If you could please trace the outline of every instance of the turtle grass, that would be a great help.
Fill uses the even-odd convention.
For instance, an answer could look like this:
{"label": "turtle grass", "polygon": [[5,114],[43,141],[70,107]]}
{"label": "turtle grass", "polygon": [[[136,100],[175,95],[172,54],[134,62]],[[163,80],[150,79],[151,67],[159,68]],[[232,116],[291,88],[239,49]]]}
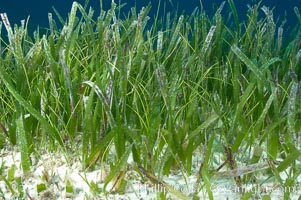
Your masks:
{"label": "turtle grass", "polygon": [[[282,187],[298,185],[300,149],[300,68],[300,23],[296,25],[287,39],[283,35],[283,24],[274,21],[273,12],[268,8],[255,5],[247,12],[247,21],[239,22],[237,12],[233,0],[229,0],[231,14],[226,18],[220,14],[225,2],[219,7],[211,20],[203,11],[197,10],[190,15],[175,15],[173,19],[170,14],[152,19],[148,15],[150,5],[138,11],[134,7],[125,18],[119,18],[120,8],[115,2],[108,11],[102,11],[95,19],[93,9],[87,10],[78,3],[74,2],[67,21],[60,18],[64,28],[60,29],[49,13],[49,30],[41,36],[38,29],[32,36],[27,31],[27,22],[23,21],[21,25],[10,25],[8,16],[1,14],[2,22],[0,26],[1,35],[0,80],[0,103],[1,147],[5,148],[6,142],[20,146],[22,156],[22,170],[29,171],[31,167],[30,154],[35,153],[41,145],[55,151],[63,151],[67,158],[70,152],[76,151],[81,157],[83,169],[92,169],[99,165],[110,165],[110,173],[105,183],[105,188],[112,180],[118,187],[114,190],[122,193],[127,182],[125,176],[129,168],[139,172],[140,176],[156,184],[161,184],[175,195],[185,199],[187,195],[173,189],[162,181],[163,177],[177,171],[185,177],[192,174],[198,177],[192,196],[197,197],[197,193],[205,186],[208,195],[212,200],[213,194],[210,188],[210,180],[216,177],[232,177],[237,187],[242,189],[241,198],[256,197],[255,191],[244,192],[242,186],[256,182],[259,186],[270,180]],[[197,155],[201,161],[197,167],[193,166],[193,158]],[[284,190],[283,195],[287,200],[291,194]],[[259,19],[258,12],[263,12],[266,16]],[[299,10],[295,8],[296,15],[300,21]],[[133,159],[132,164],[128,163],[129,156]],[[6,34],[3,29],[7,32],[8,40],[4,39]],[[260,175],[266,179],[256,179]]]}

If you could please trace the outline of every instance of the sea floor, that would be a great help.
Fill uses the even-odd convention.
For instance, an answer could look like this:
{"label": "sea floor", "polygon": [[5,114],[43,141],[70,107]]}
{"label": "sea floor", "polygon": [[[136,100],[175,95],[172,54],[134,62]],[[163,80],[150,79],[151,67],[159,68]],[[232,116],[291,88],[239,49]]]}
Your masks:
{"label": "sea floor", "polygon": [[[135,170],[129,170],[126,174],[126,178],[128,183],[124,194],[119,194],[111,192],[116,187],[109,183],[106,188],[107,193],[101,192],[104,186],[104,181],[108,174],[108,168],[104,167],[99,168],[92,171],[83,171],[81,163],[77,156],[69,156],[67,160],[63,153],[52,153],[42,150],[39,154],[39,158],[31,156],[32,166],[29,172],[23,173],[21,166],[21,154],[18,148],[11,147],[0,151],[0,199],[12,199],[16,197],[23,199],[97,199],[158,199],[158,194],[166,192],[166,189],[160,185],[152,184],[143,180]],[[197,180],[197,175],[183,176],[183,174],[175,172],[171,175],[164,177],[163,181],[179,193],[172,192],[167,192],[168,199],[179,199],[176,194],[186,194],[189,200],[191,196],[195,191],[195,184]],[[242,193],[239,193],[233,178],[217,177],[212,179],[211,189],[214,199],[240,199]],[[260,185],[253,185],[251,184],[242,186],[245,192],[253,192],[253,198],[262,199],[266,194],[273,199],[283,199],[283,188],[272,183],[268,182]],[[301,195],[301,185],[289,188],[291,191],[290,199],[300,199]],[[202,199],[209,199],[204,183],[204,187],[199,190],[198,196]],[[195,167],[198,160],[194,158]],[[127,162],[131,165],[131,159]]]}

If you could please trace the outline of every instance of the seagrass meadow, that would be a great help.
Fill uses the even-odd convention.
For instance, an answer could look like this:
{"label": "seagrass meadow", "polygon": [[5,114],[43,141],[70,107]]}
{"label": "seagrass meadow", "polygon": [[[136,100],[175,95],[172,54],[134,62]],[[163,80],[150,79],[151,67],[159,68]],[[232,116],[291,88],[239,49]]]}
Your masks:
{"label": "seagrass meadow", "polygon": [[[1,43],[0,50],[0,198],[33,199],[51,199],[78,198],[79,193],[83,193],[85,199],[127,199],[130,193],[135,194],[130,199],[219,199],[222,187],[227,198],[254,199],[272,199],[276,198],[289,199],[300,199],[301,117],[300,85],[301,73],[301,16],[296,6],[295,12],[298,23],[289,32],[284,34],[285,20],[279,20],[268,7],[257,4],[249,8],[246,21],[240,21],[233,0],[222,3],[211,19],[203,9],[195,10],[191,15],[171,14],[149,17],[150,4],[139,11],[134,8],[125,16],[120,12],[122,5],[112,3],[111,8],[95,16],[93,10],[74,2],[66,21],[57,13],[58,22],[49,14],[49,26],[44,34],[37,29],[33,34],[27,31],[28,21],[22,21],[21,25],[11,25],[6,14],[2,12],[0,26]],[[54,173],[58,160],[71,171],[77,162],[81,180],[89,187],[85,194],[72,177],[60,178]],[[44,155],[57,155],[38,176],[36,169],[50,159]],[[137,183],[154,189],[144,197],[139,193]],[[101,170],[101,176],[95,180],[90,180],[87,174]],[[229,5],[230,11],[227,16],[220,14],[225,4]],[[8,160],[8,155],[20,155],[19,159]],[[29,182],[35,176],[38,182]]]}

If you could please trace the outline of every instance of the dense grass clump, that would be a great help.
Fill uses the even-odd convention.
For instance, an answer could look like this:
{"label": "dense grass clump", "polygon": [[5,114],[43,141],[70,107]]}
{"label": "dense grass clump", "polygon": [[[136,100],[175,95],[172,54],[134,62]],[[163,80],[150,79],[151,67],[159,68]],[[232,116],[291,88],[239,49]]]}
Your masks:
{"label": "dense grass clump", "polygon": [[[53,150],[61,150],[67,154],[75,151],[81,154],[83,169],[110,164],[110,172],[104,186],[114,180],[126,182],[124,175],[129,168],[138,171],[142,177],[160,184],[163,177],[179,170],[184,175],[197,174],[195,197],[204,186],[210,198],[214,198],[209,183],[214,177],[231,176],[238,187],[255,182],[259,184],[271,180],[283,187],[297,185],[299,173],[301,113],[300,106],[301,52],[300,23],[293,29],[289,38],[283,38],[283,26],[276,23],[270,8],[255,5],[247,14],[247,22],[239,23],[233,0],[228,0],[231,10],[230,18],[234,23],[226,22],[221,13],[223,3],[210,20],[204,11],[196,12],[189,16],[180,15],[172,19],[169,15],[161,19],[157,18],[150,24],[148,14],[150,7],[146,7],[137,13],[135,9],[123,20],[118,17],[119,8],[113,3],[110,10],[101,12],[95,21],[92,8],[87,13],[82,6],[74,2],[67,22],[63,22],[63,29],[59,30],[49,13],[49,31],[41,36],[37,30],[33,36],[28,35],[25,22],[20,26],[11,27],[6,15],[2,14],[2,23],[8,34],[8,41],[1,39],[0,76],[0,125],[1,129],[0,142],[1,149],[6,147],[8,140],[10,144],[20,146],[23,171],[29,171],[31,166],[30,154],[36,153],[41,145]],[[252,197],[253,193],[241,191],[245,198]],[[197,156],[201,161],[195,166],[193,160]],[[264,12],[265,18],[258,18],[258,12]],[[284,190],[284,197],[289,198],[290,193]],[[181,192],[170,190],[186,199]],[[128,157],[133,157],[133,162],[128,164]],[[240,171],[240,166],[246,166],[245,171]],[[261,174],[265,179],[256,179]]]}

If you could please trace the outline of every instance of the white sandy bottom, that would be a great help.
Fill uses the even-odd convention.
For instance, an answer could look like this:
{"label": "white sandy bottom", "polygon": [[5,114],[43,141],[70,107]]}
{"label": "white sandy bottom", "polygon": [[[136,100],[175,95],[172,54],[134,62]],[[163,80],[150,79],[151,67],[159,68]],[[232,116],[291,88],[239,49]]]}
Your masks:
{"label": "white sandy bottom", "polygon": [[[59,153],[42,153],[39,159],[32,158],[33,164],[30,172],[23,174],[21,167],[20,152],[16,149],[11,149],[7,151],[2,150],[0,164],[2,171],[1,176],[8,178],[8,171],[15,167],[14,179],[21,177],[23,190],[24,191],[23,198],[28,199],[125,199],[157,199],[158,192],[166,192],[166,188],[159,185],[147,183],[143,183],[137,172],[133,171],[129,171],[125,176],[128,182],[125,194],[117,194],[107,193],[106,195],[101,191],[104,186],[104,181],[108,174],[105,169],[96,169],[93,171],[88,171],[84,172],[80,161],[75,159],[72,163],[68,165],[64,156]],[[291,199],[298,199],[301,194],[301,186],[299,185],[289,188],[282,188],[276,185],[268,183],[264,185],[243,185],[242,188],[245,192],[251,191],[256,193],[258,198],[262,198],[265,194],[270,195],[272,199],[283,199],[283,190],[291,189]],[[222,179],[214,179],[210,186],[214,199],[239,199],[241,196],[232,177]],[[184,178],[180,173],[164,177],[163,181],[174,189],[187,195],[194,193],[197,176],[194,175]],[[0,193],[2,190],[2,198],[7,199],[11,199],[14,197],[8,187],[6,182],[0,178]],[[208,199],[205,185],[201,184],[203,187],[197,195],[202,199]],[[14,180],[8,180],[16,194],[18,194],[18,183]],[[37,192],[37,185],[45,183],[46,189],[41,192]],[[73,189],[72,193],[66,192],[66,187],[68,181]],[[108,183],[106,190],[109,191],[113,188],[112,183]],[[175,195],[171,193],[167,193],[171,199],[178,199]]]}

